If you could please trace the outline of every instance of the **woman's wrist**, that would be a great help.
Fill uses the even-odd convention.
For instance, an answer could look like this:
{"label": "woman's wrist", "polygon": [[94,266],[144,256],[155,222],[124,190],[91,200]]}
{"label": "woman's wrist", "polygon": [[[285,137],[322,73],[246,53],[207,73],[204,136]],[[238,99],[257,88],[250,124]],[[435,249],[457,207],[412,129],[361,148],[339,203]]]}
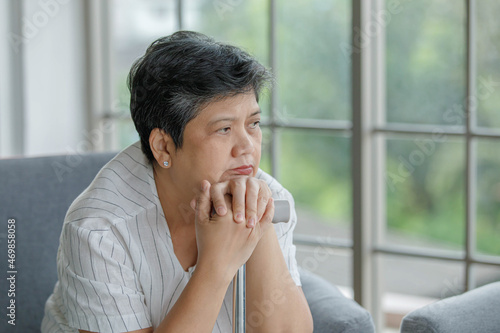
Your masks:
{"label": "woman's wrist", "polygon": [[229,285],[233,278],[235,273],[229,268],[214,262],[208,262],[201,260],[199,260],[193,273],[193,276],[196,275],[207,281],[212,281],[214,286],[226,289]]}

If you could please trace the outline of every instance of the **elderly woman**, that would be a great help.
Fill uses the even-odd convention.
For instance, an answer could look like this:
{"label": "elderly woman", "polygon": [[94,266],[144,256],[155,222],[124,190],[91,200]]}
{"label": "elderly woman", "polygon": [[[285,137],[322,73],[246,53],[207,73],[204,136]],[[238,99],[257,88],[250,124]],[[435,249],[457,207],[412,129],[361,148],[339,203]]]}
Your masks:
{"label": "elderly woman", "polygon": [[293,200],[289,192],[274,179],[259,169],[262,133],[259,125],[261,114],[258,103],[259,92],[270,78],[269,72],[253,58],[238,48],[216,42],[200,33],[178,32],[154,42],[132,68],[129,78],[132,117],[141,141],[123,150],[102,169],[91,184],[70,206],[64,222],[57,259],[59,280],[46,304],[42,332],[231,332],[232,279],[240,266],[246,263],[247,299],[247,331],[252,332],[312,332],[312,318],[302,290],[291,236],[297,219],[294,211],[290,222],[272,226],[273,199]]}

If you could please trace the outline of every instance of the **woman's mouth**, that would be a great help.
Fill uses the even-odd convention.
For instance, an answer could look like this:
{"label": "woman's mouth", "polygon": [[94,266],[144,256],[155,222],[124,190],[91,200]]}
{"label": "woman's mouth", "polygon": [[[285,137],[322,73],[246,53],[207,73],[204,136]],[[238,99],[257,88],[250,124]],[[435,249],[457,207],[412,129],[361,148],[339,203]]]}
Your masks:
{"label": "woman's mouth", "polygon": [[253,166],[251,165],[244,165],[237,168],[231,169],[234,173],[241,175],[251,175],[253,172]]}

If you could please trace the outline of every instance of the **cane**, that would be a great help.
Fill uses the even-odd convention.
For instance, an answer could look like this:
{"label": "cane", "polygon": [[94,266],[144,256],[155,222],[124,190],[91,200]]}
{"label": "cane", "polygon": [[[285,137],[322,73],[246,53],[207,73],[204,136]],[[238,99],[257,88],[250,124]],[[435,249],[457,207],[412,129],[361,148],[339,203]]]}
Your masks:
{"label": "cane", "polygon": [[[246,266],[244,263],[238,270],[233,279],[233,328],[232,333],[245,333],[246,326]],[[290,203],[286,200],[274,200],[275,209],[275,213],[273,217],[272,223],[288,222],[290,218]]]}

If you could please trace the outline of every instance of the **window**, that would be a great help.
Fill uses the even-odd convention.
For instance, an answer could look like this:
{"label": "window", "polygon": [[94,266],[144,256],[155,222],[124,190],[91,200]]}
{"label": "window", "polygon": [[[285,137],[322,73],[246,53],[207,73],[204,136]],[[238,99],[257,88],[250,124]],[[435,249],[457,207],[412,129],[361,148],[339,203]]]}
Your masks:
{"label": "window", "polygon": [[[385,26],[385,113],[378,116],[385,120],[375,126],[375,140],[381,140],[384,168],[385,186],[385,209],[379,221],[377,239],[374,250],[379,260],[379,278],[382,282],[381,298],[387,324],[397,323],[404,314],[432,300],[451,296],[500,278],[500,247],[497,240],[500,235],[500,207],[496,190],[500,181],[493,171],[498,165],[500,141],[498,121],[498,108],[500,80],[499,33],[491,13],[499,9],[498,3],[477,1],[452,2],[443,1],[402,1]],[[394,309],[398,303],[415,305],[406,308]],[[386,1],[385,9],[392,5],[393,1]],[[396,294],[406,296],[394,298]]]}

